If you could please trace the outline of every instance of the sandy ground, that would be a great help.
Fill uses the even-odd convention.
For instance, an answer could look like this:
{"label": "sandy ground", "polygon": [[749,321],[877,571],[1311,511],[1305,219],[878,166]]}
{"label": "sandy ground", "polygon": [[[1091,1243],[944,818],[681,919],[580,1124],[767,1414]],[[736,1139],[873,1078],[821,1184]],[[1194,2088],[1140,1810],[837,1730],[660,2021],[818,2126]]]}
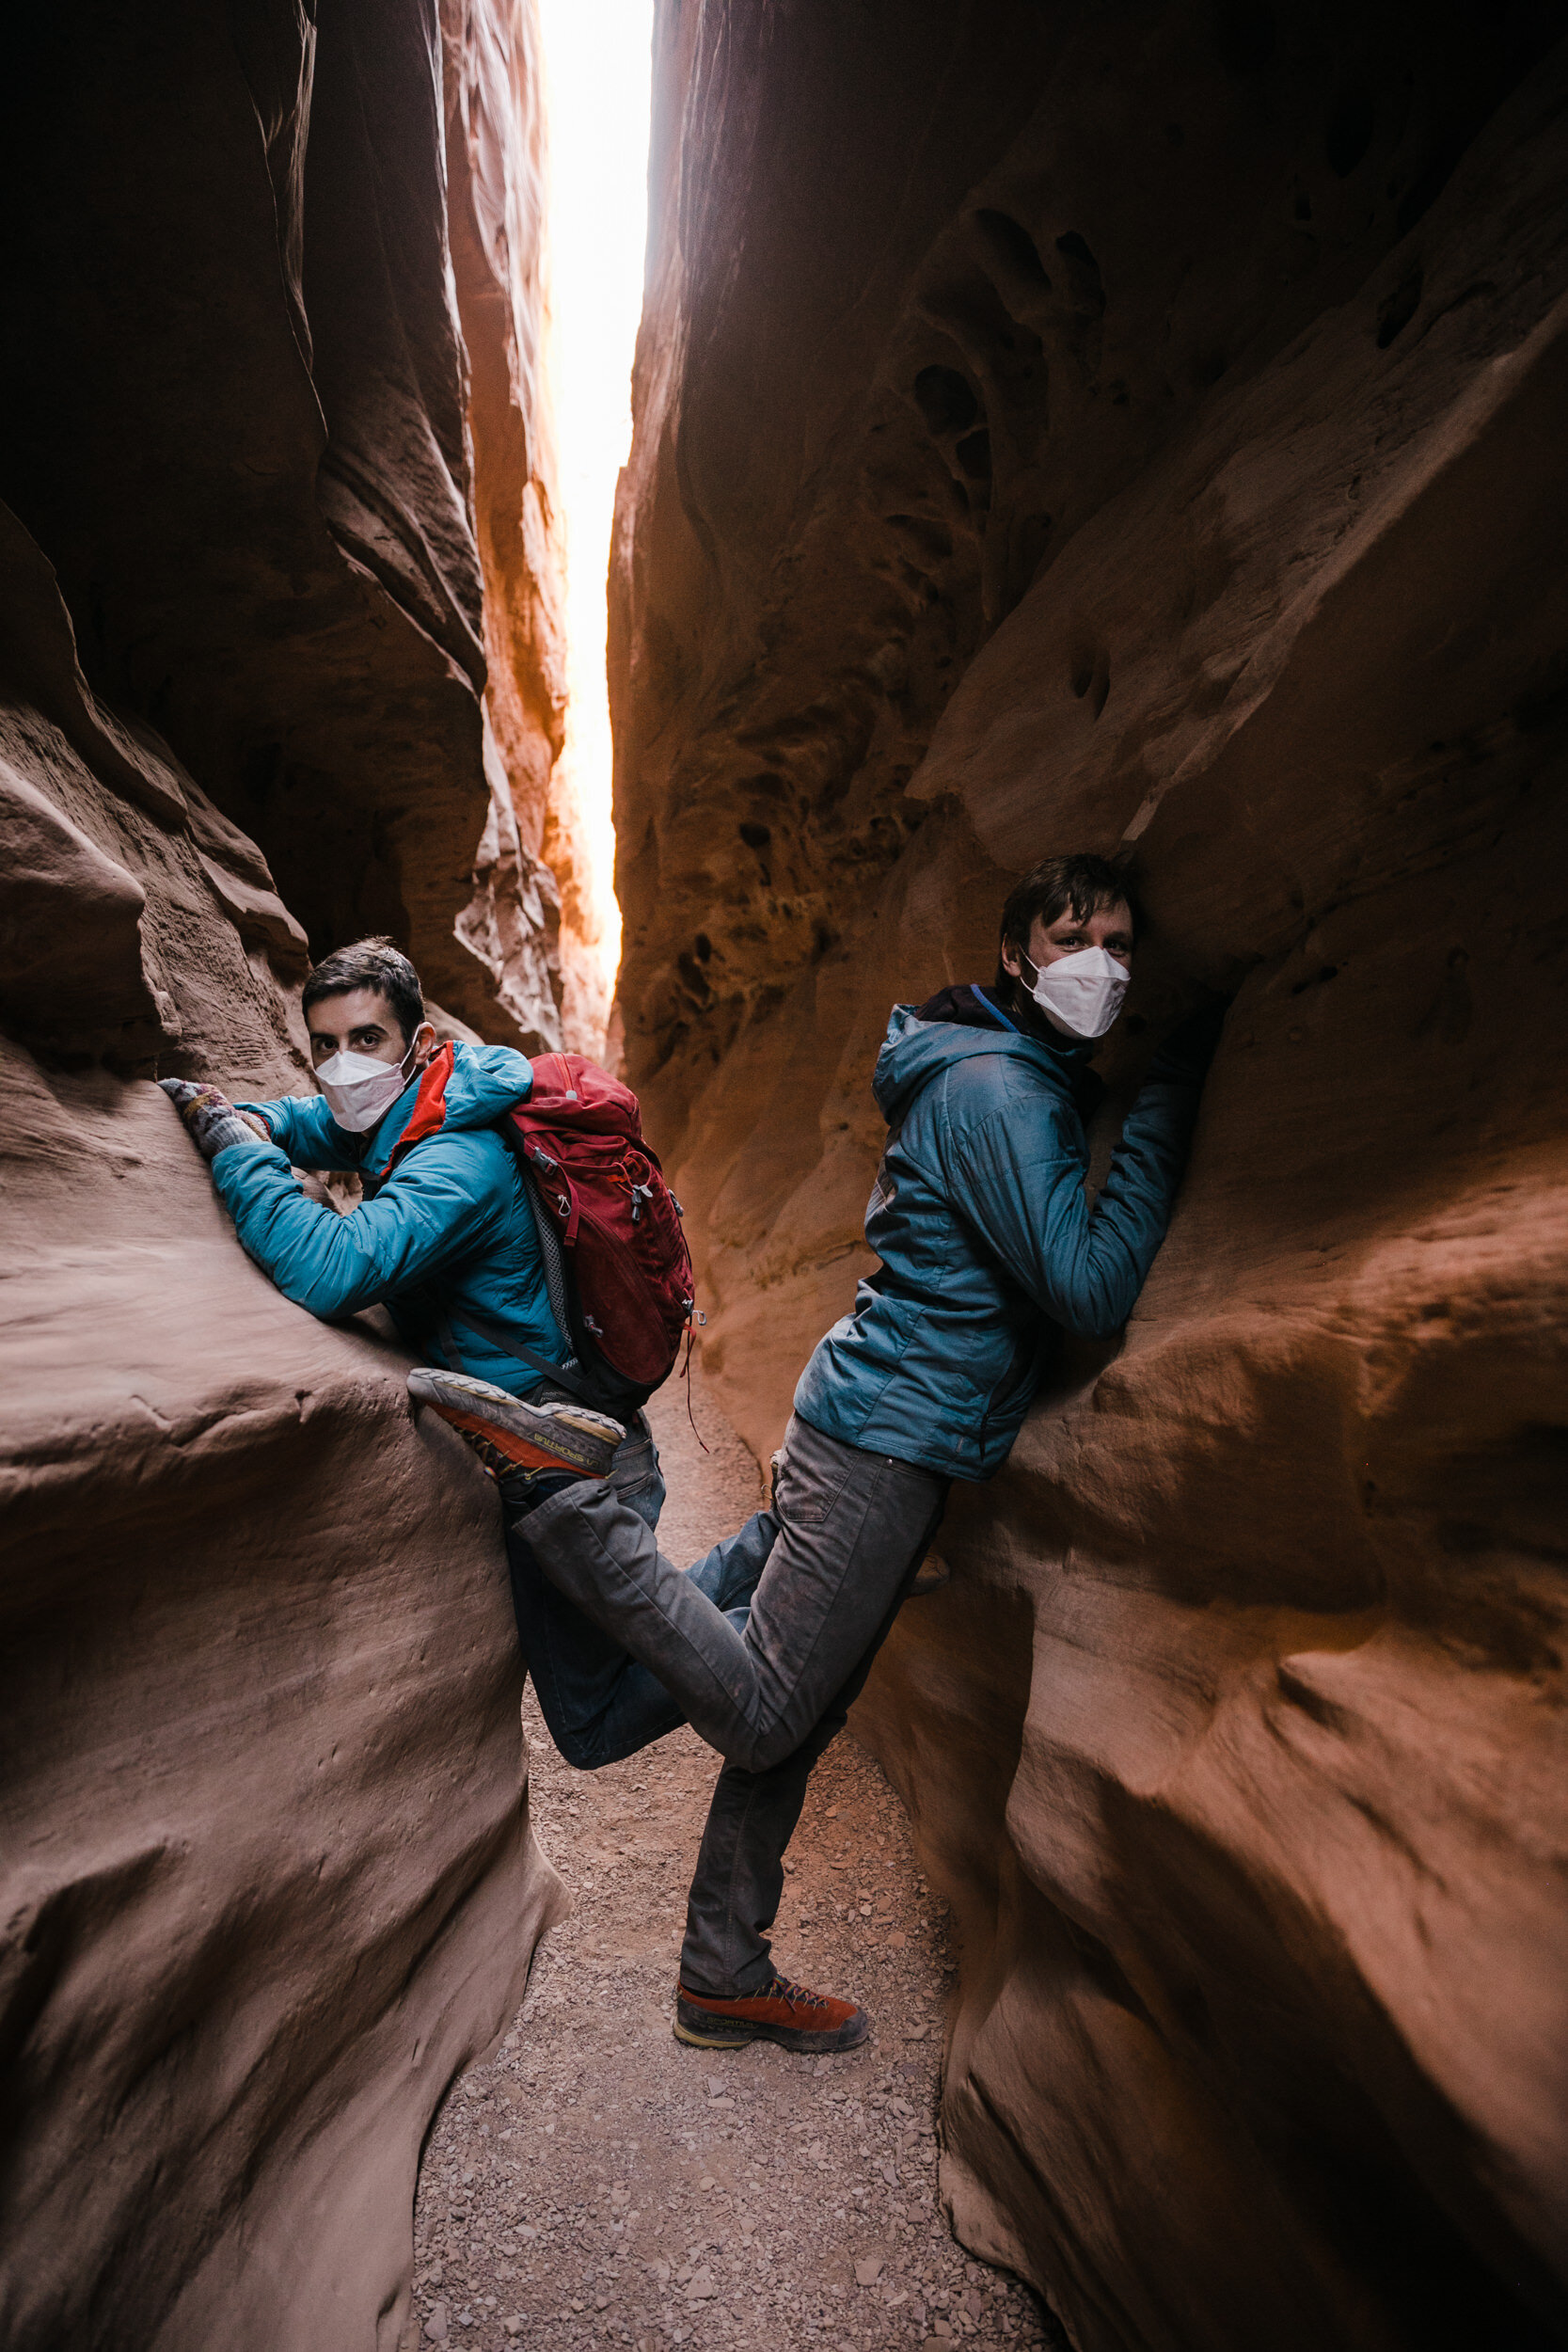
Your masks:
{"label": "sandy ground", "polygon": [[[968,2259],[949,2235],[938,2203],[935,2113],[950,1957],[945,1915],[916,1872],[902,1806],[872,1759],[846,1734],[817,1767],[791,1854],[774,1954],[786,1974],[861,2000],[874,2018],[871,2042],[847,2057],[800,2058],[764,2044],[722,2056],[678,2045],[670,2029],[685,1899],[718,1759],[687,1730],[597,1775],[576,1772],[556,1755],[529,1692],[526,1707],[536,1831],[573,1894],[573,1914],[541,1946],[525,2003],[492,2063],[456,2084],[428,2144],[416,2211],[416,2310],[403,2342],[408,2352],[445,2342],[486,2352],[515,2344],[572,2352],[591,2346],[800,2347],[1032,2346],[1065,2342],[1024,2287]],[[687,1424],[685,1391],[673,1387],[651,1409],[671,1493],[659,1532],[668,1553],[685,1562],[742,1522],[760,1499],[756,1464],[698,1388],[695,1403],[705,1455]]]}

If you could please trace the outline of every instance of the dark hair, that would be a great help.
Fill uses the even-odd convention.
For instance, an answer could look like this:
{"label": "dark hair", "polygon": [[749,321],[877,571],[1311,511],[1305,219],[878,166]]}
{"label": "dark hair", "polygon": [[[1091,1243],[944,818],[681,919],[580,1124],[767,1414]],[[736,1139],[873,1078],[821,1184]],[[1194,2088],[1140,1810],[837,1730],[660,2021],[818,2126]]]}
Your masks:
{"label": "dark hair", "polygon": [[416,968],[388,937],[371,936],[333,951],[311,969],[302,993],[302,1010],[307,1014],[313,1006],[325,998],[365,989],[374,992],[384,999],[402,1030],[406,1045],[426,1018],[421,985]]}
{"label": "dark hair", "polygon": [[[1141,914],[1123,866],[1095,853],[1074,853],[1045,859],[1013,887],[1003,907],[1000,930],[1001,946],[1026,949],[1037,916],[1050,925],[1069,910],[1080,922],[1110,905],[1127,902],[1132,916],[1134,932],[1141,928]],[[1012,979],[999,961],[995,986],[1001,990]]]}

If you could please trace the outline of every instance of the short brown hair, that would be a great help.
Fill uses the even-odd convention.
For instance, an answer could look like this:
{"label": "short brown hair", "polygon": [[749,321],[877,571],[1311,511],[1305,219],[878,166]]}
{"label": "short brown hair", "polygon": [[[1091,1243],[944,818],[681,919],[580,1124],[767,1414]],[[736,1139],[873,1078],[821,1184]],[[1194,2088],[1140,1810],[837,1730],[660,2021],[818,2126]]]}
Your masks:
{"label": "short brown hair", "polygon": [[[1123,864],[1094,853],[1071,853],[1044,859],[1010,890],[1001,914],[1000,944],[1026,950],[1037,916],[1051,924],[1069,910],[1080,922],[1108,906],[1125,902],[1132,915],[1134,933],[1142,928],[1141,913]],[[1005,986],[1011,977],[998,961],[997,987]]]}
{"label": "short brown hair", "polygon": [[333,951],[310,970],[302,993],[302,1011],[307,1013],[317,1003],[328,997],[365,989],[379,994],[386,1001],[408,1045],[425,1018],[421,983],[413,964],[386,935],[372,935]]}

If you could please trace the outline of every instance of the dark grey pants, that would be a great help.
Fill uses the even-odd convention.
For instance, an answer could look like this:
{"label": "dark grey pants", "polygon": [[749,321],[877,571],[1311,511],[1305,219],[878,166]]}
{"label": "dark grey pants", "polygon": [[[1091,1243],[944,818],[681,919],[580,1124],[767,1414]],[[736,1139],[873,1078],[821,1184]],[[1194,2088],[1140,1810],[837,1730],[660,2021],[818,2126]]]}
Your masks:
{"label": "dark grey pants", "polygon": [[[719,1997],[758,1991],[772,1973],[768,1930],[782,1894],[784,1853],[798,1820],[812,1766],[843,1724],[941,1520],[948,1482],[914,1465],[847,1446],[792,1418],[774,1486],[777,1532],[743,1622],[709,1598],[713,1576],[692,1577],[660,1555],[652,1529],[607,1486],[581,1481],[538,1505],[524,1521],[529,1549],[555,1588],[655,1676],[697,1731],[724,1756],[691,1888],[680,1975],[689,1988]],[[707,1557],[721,1567],[731,1546],[755,1553],[762,1514]]]}

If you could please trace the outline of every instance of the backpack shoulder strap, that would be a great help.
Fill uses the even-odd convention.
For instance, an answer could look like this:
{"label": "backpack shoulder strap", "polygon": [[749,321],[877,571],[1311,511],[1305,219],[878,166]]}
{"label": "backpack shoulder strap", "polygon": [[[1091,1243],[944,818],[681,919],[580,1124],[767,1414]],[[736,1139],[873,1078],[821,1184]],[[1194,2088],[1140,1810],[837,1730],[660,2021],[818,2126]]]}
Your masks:
{"label": "backpack shoulder strap", "polygon": [[509,1151],[517,1168],[539,1245],[543,1269],[552,1314],[562,1335],[571,1341],[572,1324],[564,1258],[561,1239],[546,1212],[538,1191],[537,1179],[528,1160],[525,1140],[515,1121],[508,1116],[494,1130]]}
{"label": "backpack shoulder strap", "polygon": [[[584,1404],[596,1409],[605,1409],[597,1393],[574,1359],[563,1366],[540,1354],[523,1340],[515,1327],[493,1320],[465,1307],[458,1309],[458,1321],[498,1348],[500,1352],[528,1364]],[[443,1346],[450,1354],[455,1347],[449,1318],[443,1318],[439,1328]]]}
{"label": "backpack shoulder strap", "polygon": [[[597,1406],[601,1400],[572,1351],[574,1325],[562,1243],[540,1200],[536,1179],[527,1158],[523,1136],[512,1119],[505,1118],[495,1130],[515,1159],[535,1232],[551,1315],[569,1350],[564,1364],[549,1360],[526,1343],[514,1327],[465,1309],[459,1319],[478,1335],[559,1384],[584,1404]],[[443,1346],[448,1345],[448,1332],[441,1330]]]}
{"label": "backpack shoulder strap", "polygon": [[514,1146],[514,1155],[522,1179],[524,1193],[536,1232],[548,1298],[554,1319],[562,1335],[570,1339],[571,1327],[565,1264],[561,1240],[540,1199],[536,1178],[521,1149]]}

